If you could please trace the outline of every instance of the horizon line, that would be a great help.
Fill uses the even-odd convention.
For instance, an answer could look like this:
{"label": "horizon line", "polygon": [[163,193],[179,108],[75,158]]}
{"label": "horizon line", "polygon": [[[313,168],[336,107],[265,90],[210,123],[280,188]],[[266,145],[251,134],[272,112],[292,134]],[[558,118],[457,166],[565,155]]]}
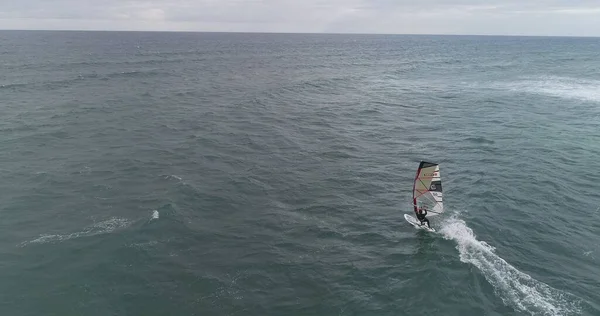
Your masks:
{"label": "horizon line", "polygon": [[0,32],[9,32],[13,31],[18,32],[104,32],[123,33],[127,32],[132,33],[199,33],[222,34],[256,34],[279,35],[361,35],[416,36],[466,36],[493,37],[541,37],[564,38],[600,38],[600,35],[534,35],[512,34],[454,34],[432,33],[396,33],[342,32],[283,32],[261,31],[195,31],[173,30],[120,30],[84,29],[0,29]]}

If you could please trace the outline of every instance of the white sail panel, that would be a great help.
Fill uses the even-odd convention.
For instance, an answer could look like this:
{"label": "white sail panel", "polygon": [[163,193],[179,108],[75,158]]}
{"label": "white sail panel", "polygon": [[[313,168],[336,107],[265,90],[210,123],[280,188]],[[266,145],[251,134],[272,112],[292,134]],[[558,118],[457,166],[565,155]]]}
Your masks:
{"label": "white sail panel", "polygon": [[426,207],[428,211],[428,216],[434,216],[443,213],[444,210],[443,205],[443,199],[441,179],[440,175],[439,164],[421,161],[414,181],[413,192],[413,203],[416,212],[417,207]]}

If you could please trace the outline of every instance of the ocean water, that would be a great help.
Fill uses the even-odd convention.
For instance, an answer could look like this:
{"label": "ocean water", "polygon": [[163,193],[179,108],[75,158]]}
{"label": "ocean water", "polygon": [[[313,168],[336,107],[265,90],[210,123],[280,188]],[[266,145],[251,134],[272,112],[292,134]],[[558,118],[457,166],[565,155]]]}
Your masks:
{"label": "ocean water", "polygon": [[[173,33],[89,32],[4,32],[0,32],[0,315],[539,315],[600,315],[600,170],[600,38],[581,38]],[[420,159],[440,163],[445,193],[445,214],[431,218],[436,234],[413,229],[402,217],[411,210],[412,180]]]}

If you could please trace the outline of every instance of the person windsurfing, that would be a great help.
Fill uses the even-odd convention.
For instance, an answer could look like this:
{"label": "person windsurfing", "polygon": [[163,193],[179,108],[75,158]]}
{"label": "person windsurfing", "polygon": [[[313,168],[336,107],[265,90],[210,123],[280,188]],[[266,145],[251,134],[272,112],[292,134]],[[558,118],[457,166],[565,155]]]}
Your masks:
{"label": "person windsurfing", "polygon": [[429,220],[426,218],[427,212],[427,207],[425,206],[421,206],[423,207],[419,207],[416,212],[416,213],[417,218],[420,222],[422,226],[426,221],[428,229],[429,228],[431,228]]}

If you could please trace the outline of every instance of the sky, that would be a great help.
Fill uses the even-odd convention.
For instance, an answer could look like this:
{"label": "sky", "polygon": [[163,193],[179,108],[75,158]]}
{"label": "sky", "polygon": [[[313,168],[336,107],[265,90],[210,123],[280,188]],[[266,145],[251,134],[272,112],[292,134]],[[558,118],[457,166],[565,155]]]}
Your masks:
{"label": "sky", "polygon": [[456,34],[511,35],[584,36],[600,36],[600,0],[95,0],[0,0],[0,29],[73,30],[189,31],[228,32],[361,33],[403,34]]}

